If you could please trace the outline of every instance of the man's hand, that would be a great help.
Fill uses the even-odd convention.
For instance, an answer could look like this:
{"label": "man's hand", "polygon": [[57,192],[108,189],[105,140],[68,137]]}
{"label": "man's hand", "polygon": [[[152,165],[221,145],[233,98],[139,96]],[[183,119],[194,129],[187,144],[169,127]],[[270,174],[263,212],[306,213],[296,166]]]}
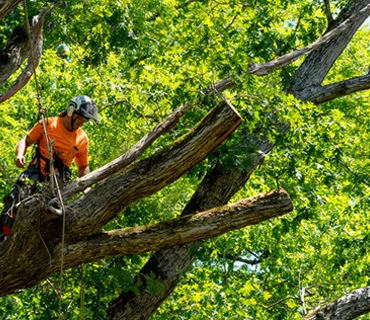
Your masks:
{"label": "man's hand", "polygon": [[33,139],[32,141],[28,136],[25,136],[24,138],[20,140],[16,147],[16,156],[15,163],[18,168],[24,168],[24,167],[26,163],[25,155],[28,147],[34,143]]}
{"label": "man's hand", "polygon": [[26,163],[26,161],[24,155],[20,155],[18,156],[17,154],[16,158],[15,163],[18,168],[24,168],[24,166]]}
{"label": "man's hand", "polygon": [[80,178],[84,176],[89,173],[90,173],[90,170],[88,165],[80,167],[78,169],[78,177]]}

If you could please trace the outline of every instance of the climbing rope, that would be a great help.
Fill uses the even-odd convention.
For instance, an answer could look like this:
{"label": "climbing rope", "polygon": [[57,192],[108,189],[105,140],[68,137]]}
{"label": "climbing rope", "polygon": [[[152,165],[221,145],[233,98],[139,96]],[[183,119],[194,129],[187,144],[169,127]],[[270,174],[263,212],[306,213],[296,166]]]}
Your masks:
{"label": "climbing rope", "polygon": [[51,190],[57,197],[61,206],[63,226],[62,227],[61,254],[61,261],[59,283],[59,312],[58,319],[61,319],[62,311],[63,287],[63,277],[64,257],[65,235],[65,209],[63,200],[57,177],[54,170],[53,151],[53,146],[54,140],[51,141],[46,129],[45,110],[42,105],[41,101],[40,88],[37,75],[35,62],[34,55],[33,44],[33,40],[31,34],[31,29],[28,18],[28,13],[26,0],[23,0],[26,30],[29,42],[30,42],[30,48],[31,52],[29,57],[32,68],[34,75],[36,91],[38,106],[38,110],[39,118],[41,118],[41,122],[45,136],[48,149],[50,157],[50,174]]}

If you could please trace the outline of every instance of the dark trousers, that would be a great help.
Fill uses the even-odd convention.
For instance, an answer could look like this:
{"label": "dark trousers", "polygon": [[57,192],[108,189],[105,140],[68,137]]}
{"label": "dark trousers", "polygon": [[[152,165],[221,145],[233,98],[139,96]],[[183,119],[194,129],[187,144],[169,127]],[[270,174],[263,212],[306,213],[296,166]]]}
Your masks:
{"label": "dark trousers", "polygon": [[4,207],[1,213],[0,218],[0,241],[4,241],[10,235],[13,224],[16,216],[16,212],[17,206],[21,201],[40,190],[42,186],[41,184],[45,179],[45,177],[40,171],[39,167],[36,163],[35,165],[31,165],[21,174],[16,182],[13,186],[10,194],[4,197]]}

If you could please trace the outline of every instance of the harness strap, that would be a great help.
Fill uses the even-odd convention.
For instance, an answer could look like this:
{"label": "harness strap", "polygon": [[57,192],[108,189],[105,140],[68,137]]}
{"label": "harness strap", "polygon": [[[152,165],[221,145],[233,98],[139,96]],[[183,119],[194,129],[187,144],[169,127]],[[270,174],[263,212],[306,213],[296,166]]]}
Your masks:
{"label": "harness strap", "polygon": [[[53,157],[54,161],[54,168],[57,169],[60,175],[63,180],[68,181],[70,178],[72,173],[68,166],[66,166],[61,158],[60,158],[54,153]],[[46,173],[50,173],[50,159],[43,156],[40,151],[39,145],[37,145],[35,154],[34,159],[33,161],[37,160],[37,162],[40,167],[40,159],[41,159],[46,163],[45,168]]]}

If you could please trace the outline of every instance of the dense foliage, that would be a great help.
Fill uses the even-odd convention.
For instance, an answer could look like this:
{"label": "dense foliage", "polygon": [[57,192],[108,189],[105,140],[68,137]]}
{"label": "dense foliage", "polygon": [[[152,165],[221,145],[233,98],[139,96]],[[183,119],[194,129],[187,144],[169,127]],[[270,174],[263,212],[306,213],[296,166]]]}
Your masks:
{"label": "dense foliage", "polygon": [[[284,217],[208,240],[195,253],[197,260],[170,297],[152,318],[157,319],[298,319],[313,307],[328,302],[354,289],[370,285],[369,268],[370,256],[368,246],[370,236],[368,227],[370,198],[368,176],[370,172],[368,130],[370,123],[368,93],[358,93],[320,105],[301,102],[285,94],[286,86],[302,60],[261,79],[243,74],[250,62],[262,62],[311,43],[322,34],[327,26],[323,2],[310,0],[250,1],[230,0],[223,2],[214,0],[192,1],[159,0],[141,1],[78,1],[70,0],[54,10],[48,18],[44,31],[45,41],[42,59],[37,72],[43,104],[51,117],[64,110],[70,98],[78,94],[90,95],[100,107],[102,122],[101,126],[85,125],[90,139],[90,165],[95,169],[123,153],[172,110],[187,101],[198,102],[196,106],[173,131],[160,139],[147,153],[152,153],[173,141],[195,123],[222,97],[228,98],[245,119],[242,127],[222,146],[206,160],[172,185],[127,209],[134,214],[125,214],[110,223],[109,228],[139,225],[178,216],[204,175],[218,159],[223,166],[247,165],[249,149],[244,146],[241,134],[245,128],[252,129],[262,124],[262,132],[277,144],[235,199],[249,196],[281,186],[288,191],[295,205],[295,211]],[[150,255],[140,255],[95,262],[65,272],[63,306],[65,319],[104,319],[107,306],[121,291],[135,288],[134,277]],[[14,151],[17,141],[26,134],[38,118],[35,84],[33,80],[12,98],[0,105],[0,144],[2,155],[0,162],[0,196],[7,194],[19,173],[14,164]],[[53,319],[58,317],[58,275],[35,287],[1,299],[0,314],[1,319]],[[368,46],[370,35],[368,27],[364,26],[344,52],[327,78],[327,83],[368,73]],[[21,6],[1,23],[3,43],[15,26],[23,24],[23,11]],[[202,90],[230,75],[238,85],[227,91],[208,97]],[[282,137],[273,129],[265,114],[278,110],[280,120],[290,124],[290,131]],[[35,14],[39,8],[47,6],[47,2],[28,2],[30,14]],[[345,5],[345,1],[332,1],[332,10],[334,15]],[[161,291],[161,284],[153,280],[152,292]]]}

